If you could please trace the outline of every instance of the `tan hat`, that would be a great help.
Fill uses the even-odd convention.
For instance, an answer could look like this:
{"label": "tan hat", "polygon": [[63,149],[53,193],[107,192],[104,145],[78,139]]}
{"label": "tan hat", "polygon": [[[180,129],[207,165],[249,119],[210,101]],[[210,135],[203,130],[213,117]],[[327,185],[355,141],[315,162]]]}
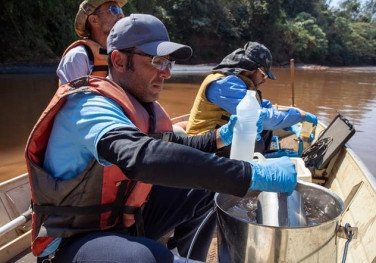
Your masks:
{"label": "tan hat", "polygon": [[92,14],[98,7],[105,3],[110,2],[117,2],[117,4],[121,7],[123,7],[127,2],[127,0],[85,0],[80,4],[78,12],[77,12],[74,25],[75,25],[75,30],[78,36],[82,37],[87,37],[91,34],[86,30],[86,24],[88,16]]}

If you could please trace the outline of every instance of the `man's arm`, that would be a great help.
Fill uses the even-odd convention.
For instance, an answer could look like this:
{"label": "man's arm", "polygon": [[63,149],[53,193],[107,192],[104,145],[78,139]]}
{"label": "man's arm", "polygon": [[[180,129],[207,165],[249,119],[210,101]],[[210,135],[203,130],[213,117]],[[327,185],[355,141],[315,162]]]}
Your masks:
{"label": "man's arm", "polygon": [[219,157],[213,154],[203,152],[194,148],[176,143],[153,139],[140,132],[137,128],[131,127],[113,129],[104,135],[97,144],[98,154],[111,163],[115,164],[120,167],[127,176],[132,179],[154,184],[158,184],[175,187],[203,189],[240,196],[244,195],[250,186],[252,172],[251,165],[246,162]]}

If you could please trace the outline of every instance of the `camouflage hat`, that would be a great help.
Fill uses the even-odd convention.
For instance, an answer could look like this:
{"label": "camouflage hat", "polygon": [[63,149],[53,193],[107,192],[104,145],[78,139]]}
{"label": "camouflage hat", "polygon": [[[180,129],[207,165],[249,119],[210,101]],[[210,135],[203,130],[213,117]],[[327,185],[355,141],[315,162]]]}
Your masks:
{"label": "camouflage hat", "polygon": [[78,36],[84,38],[82,37],[87,37],[91,34],[86,30],[86,25],[87,19],[89,15],[93,14],[96,9],[103,4],[109,2],[115,2],[121,7],[123,7],[127,2],[127,0],[85,0],[80,4],[79,9],[76,15],[74,26],[75,26],[75,30]]}
{"label": "camouflage hat", "polygon": [[276,78],[271,70],[272,56],[269,50],[263,45],[259,43],[255,42],[248,42],[243,48],[239,48],[228,55],[222,60],[220,64],[213,68],[213,72],[221,72],[225,74],[233,74],[237,75],[245,70],[251,71],[263,66],[269,78],[275,80]]}
{"label": "camouflage hat", "polygon": [[251,60],[264,67],[269,78],[275,80],[276,78],[272,72],[271,69],[272,61],[272,57],[271,53],[268,48],[261,44],[256,42],[248,42],[244,47],[245,52],[245,56],[246,56]]}

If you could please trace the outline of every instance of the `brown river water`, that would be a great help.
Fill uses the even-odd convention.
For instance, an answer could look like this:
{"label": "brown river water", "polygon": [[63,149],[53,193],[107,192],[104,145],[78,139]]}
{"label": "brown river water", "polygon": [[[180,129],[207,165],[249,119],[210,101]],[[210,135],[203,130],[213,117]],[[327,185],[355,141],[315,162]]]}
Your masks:
{"label": "brown river water", "polygon": [[[328,68],[312,67],[308,68],[295,68],[293,78],[289,68],[276,68],[272,70],[278,79],[274,81],[269,80],[261,86],[263,97],[270,100],[273,104],[286,105],[291,105],[293,100],[296,106],[317,115],[324,124],[328,125],[338,112],[344,116],[354,125],[356,132],[348,143],[370,171],[376,177],[376,77],[376,67]],[[57,77],[53,72],[42,74],[0,74],[0,182],[26,172],[24,157],[24,149],[27,138],[34,124],[54,93],[57,87]],[[166,82],[159,100],[172,118],[189,112],[198,89],[201,82],[210,70],[209,66],[198,66],[192,67],[178,66],[172,78]]]}

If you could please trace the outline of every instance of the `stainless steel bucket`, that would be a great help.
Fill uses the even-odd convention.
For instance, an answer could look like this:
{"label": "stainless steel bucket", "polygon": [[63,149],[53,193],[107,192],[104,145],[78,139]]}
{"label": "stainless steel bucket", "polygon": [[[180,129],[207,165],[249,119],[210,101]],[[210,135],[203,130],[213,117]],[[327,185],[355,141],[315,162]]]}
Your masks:
{"label": "stainless steel bucket", "polygon": [[[339,221],[344,208],[343,202],[337,195],[325,188],[311,183],[298,182],[296,190],[300,193],[305,203],[310,204],[306,209],[308,226],[300,227],[279,227],[262,225],[256,223],[257,211],[257,196],[261,193],[256,191],[249,191],[245,197],[240,198],[224,194],[216,194],[215,201],[217,207],[218,227],[218,254],[219,262],[223,263],[268,262],[336,262],[337,256],[336,238]],[[319,213],[320,222],[315,221],[315,217],[311,217],[311,213]]]}

